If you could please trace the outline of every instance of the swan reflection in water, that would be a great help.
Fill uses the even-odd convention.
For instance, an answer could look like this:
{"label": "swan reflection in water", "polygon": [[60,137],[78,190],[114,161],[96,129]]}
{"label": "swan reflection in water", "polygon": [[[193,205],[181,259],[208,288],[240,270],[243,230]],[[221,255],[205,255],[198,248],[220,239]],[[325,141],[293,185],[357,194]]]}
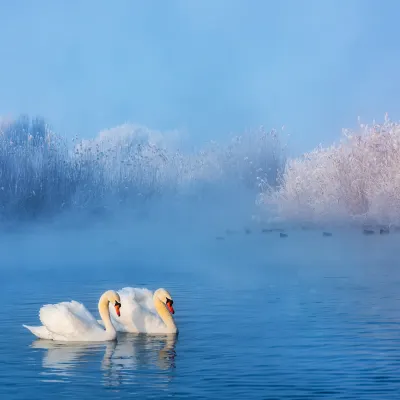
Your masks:
{"label": "swan reflection in water", "polygon": [[[175,367],[176,354],[175,347],[178,335],[173,334],[152,336],[141,334],[120,334],[117,341],[97,343],[81,342],[59,342],[48,340],[37,340],[32,343],[31,348],[47,350],[43,356],[42,365],[46,370],[46,375],[56,375],[62,379],[88,373],[88,366],[94,366],[92,373],[97,370],[96,366],[99,355],[103,355],[100,365],[103,372],[104,386],[117,386],[123,384],[136,383],[135,371],[144,370],[151,373],[151,369],[167,372],[171,372]],[[162,378],[168,381],[172,378],[171,374],[162,374]]]}

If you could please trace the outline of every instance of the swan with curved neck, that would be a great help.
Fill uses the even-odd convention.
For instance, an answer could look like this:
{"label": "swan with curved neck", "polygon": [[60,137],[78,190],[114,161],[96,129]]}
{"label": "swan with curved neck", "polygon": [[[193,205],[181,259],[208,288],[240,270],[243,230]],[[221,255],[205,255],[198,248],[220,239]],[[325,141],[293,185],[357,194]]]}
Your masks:
{"label": "swan with curved neck", "polygon": [[158,314],[164,323],[169,333],[177,333],[178,331],[175,321],[172,315],[175,313],[173,306],[173,301],[172,297],[168,291],[162,288],[156,290],[153,296],[153,302]]}
{"label": "swan with curved neck", "polygon": [[124,307],[121,311],[121,318],[116,318],[114,313],[111,309],[111,319],[118,332],[161,334],[178,333],[178,329],[173,316],[175,312],[173,305],[174,301],[170,293],[165,288],[159,288],[153,293],[147,289],[126,287],[118,291],[124,305]]}
{"label": "swan with curved neck", "polygon": [[39,314],[43,326],[32,326],[22,325],[40,339],[47,339],[61,341],[102,341],[115,340],[117,336],[117,332],[111,320],[110,316],[109,305],[113,305],[116,315],[120,316],[121,302],[119,294],[112,290],[107,290],[100,298],[98,304],[98,308],[104,328],[98,323],[91,313],[87,310],[83,304],[75,301],[67,302],[63,302],[56,304],[48,304],[41,307]]}
{"label": "swan with curved neck", "polygon": [[104,324],[105,330],[114,340],[116,337],[116,330],[111,320],[110,315],[109,305],[112,304],[114,308],[117,315],[120,316],[121,301],[118,293],[114,291],[110,290],[104,293],[100,298],[98,303],[98,307],[99,313]]}

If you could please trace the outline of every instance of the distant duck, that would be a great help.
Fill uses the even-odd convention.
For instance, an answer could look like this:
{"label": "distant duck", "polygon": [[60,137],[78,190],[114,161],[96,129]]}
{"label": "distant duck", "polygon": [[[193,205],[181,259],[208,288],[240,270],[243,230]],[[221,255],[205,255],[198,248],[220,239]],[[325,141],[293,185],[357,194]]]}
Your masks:
{"label": "distant duck", "polygon": [[288,237],[288,234],[284,233],[281,232],[280,235],[281,238],[285,238]]}
{"label": "distant duck", "polygon": [[381,235],[384,234],[389,234],[389,228],[385,227],[380,229],[380,233]]}
{"label": "distant duck", "polygon": [[260,231],[263,233],[280,232],[284,232],[284,229],[280,228],[265,228]]}
{"label": "distant duck", "polygon": [[323,234],[321,234],[325,237],[329,237],[333,235],[332,234],[331,232],[323,232]]}
{"label": "distant duck", "polygon": [[364,229],[363,232],[365,235],[373,235],[375,233],[374,230],[368,229]]}

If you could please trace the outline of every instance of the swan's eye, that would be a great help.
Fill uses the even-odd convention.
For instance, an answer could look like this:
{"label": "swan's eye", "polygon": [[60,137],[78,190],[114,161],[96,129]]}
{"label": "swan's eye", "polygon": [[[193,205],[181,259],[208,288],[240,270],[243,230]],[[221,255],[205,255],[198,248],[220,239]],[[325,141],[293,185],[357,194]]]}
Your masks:
{"label": "swan's eye", "polygon": [[115,306],[121,307],[121,304],[117,301],[115,301]]}
{"label": "swan's eye", "polygon": [[172,305],[173,305],[173,300],[172,300],[168,298],[166,298],[166,303]]}

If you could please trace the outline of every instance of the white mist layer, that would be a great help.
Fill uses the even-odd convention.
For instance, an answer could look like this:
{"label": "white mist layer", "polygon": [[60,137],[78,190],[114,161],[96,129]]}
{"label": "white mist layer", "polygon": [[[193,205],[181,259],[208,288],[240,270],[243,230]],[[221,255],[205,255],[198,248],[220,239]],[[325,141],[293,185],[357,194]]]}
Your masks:
{"label": "white mist layer", "polygon": [[54,218],[63,215],[91,215],[95,218],[101,218],[123,212],[143,214],[155,212],[173,214],[183,219],[185,209],[190,209],[189,215],[202,210],[208,212],[213,209],[215,214],[241,208],[241,198],[251,199],[249,208],[253,207],[260,184],[267,183],[274,187],[285,161],[283,148],[276,132],[266,132],[261,129],[234,138],[229,142],[220,144],[213,142],[200,149],[182,150],[179,135],[175,132],[164,133],[153,131],[143,127],[127,124],[101,132],[97,138],[89,140],[73,139],[72,143],[53,133],[42,119],[33,119],[23,116],[16,120],[3,122],[0,131],[0,215],[3,221]]}
{"label": "white mist layer", "polygon": [[16,120],[2,120],[0,126],[0,215],[4,226],[15,221],[47,220],[56,218],[59,226],[82,226],[119,219],[136,223],[146,220],[182,228],[199,230],[213,228],[214,232],[226,229],[242,229],[253,221],[278,223],[282,225],[359,225],[364,224],[387,225],[400,225],[400,124],[392,122],[386,117],[383,124],[360,125],[358,132],[345,131],[340,142],[327,148],[318,148],[299,158],[285,160],[285,147],[279,134],[274,131],[254,130],[225,143],[210,142],[200,149],[188,149],[178,132],[158,132],[144,127],[128,124],[102,131],[95,139],[69,141],[53,133],[42,119],[20,118]]}

